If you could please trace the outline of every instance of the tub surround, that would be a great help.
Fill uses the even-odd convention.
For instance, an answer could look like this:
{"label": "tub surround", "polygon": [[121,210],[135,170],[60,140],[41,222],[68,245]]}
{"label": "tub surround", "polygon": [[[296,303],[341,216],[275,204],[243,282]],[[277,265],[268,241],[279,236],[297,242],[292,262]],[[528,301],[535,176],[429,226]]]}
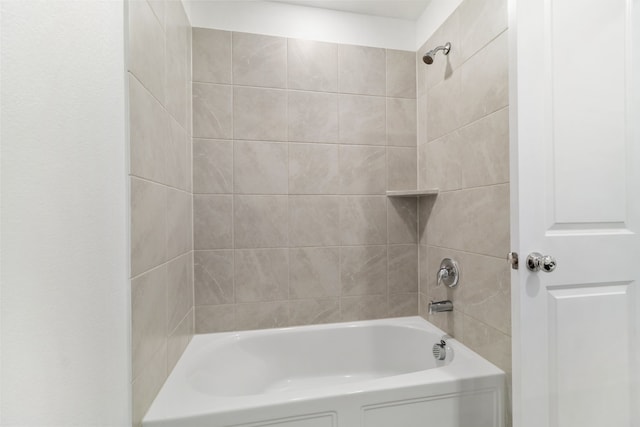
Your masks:
{"label": "tub surround", "polygon": [[266,328],[418,314],[417,219],[417,200],[387,200],[386,190],[416,188],[416,84],[414,52],[401,51],[198,28],[193,28],[193,146],[195,323],[196,333]]}
{"label": "tub surround", "polygon": [[191,29],[180,1],[152,2],[133,0],[128,2],[129,30],[128,71],[130,142],[131,252],[131,282],[133,423],[137,425],[193,335],[193,262],[191,170],[191,96],[190,79]]}
{"label": "tub surround", "polygon": [[421,318],[411,317],[233,333],[203,334],[195,337],[169,378],[144,420],[144,427],[233,426],[331,427],[348,426],[386,427],[390,425],[417,426],[430,418],[445,427],[465,427],[471,425],[490,427],[504,427],[504,373],[452,338],[446,342],[446,359],[436,361],[432,354],[432,346],[441,340],[443,332]]}
{"label": "tub surround", "polygon": [[[465,0],[417,53],[418,87],[418,160],[419,188],[437,187],[440,191],[437,197],[420,198],[420,314],[507,372],[511,372],[510,285],[510,270],[505,258],[509,248],[509,210],[508,59],[507,0]],[[440,261],[448,257],[457,260],[462,271],[458,288],[436,287],[436,275]],[[453,46],[448,56],[437,56],[431,66],[422,63],[422,56],[426,51],[450,41]],[[428,315],[428,301],[447,299],[454,301],[454,312]]]}

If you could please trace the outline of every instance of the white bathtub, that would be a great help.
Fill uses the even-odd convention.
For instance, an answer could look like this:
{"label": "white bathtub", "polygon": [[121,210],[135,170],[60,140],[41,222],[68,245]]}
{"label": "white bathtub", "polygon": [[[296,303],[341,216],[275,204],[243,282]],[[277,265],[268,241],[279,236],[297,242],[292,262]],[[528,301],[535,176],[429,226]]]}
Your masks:
{"label": "white bathtub", "polygon": [[194,337],[142,421],[145,427],[220,427],[224,426],[267,427],[504,427],[505,373],[455,340],[447,339],[447,359],[437,362],[432,355],[432,346],[442,338],[443,332],[420,317],[403,318],[255,331],[198,335]]}

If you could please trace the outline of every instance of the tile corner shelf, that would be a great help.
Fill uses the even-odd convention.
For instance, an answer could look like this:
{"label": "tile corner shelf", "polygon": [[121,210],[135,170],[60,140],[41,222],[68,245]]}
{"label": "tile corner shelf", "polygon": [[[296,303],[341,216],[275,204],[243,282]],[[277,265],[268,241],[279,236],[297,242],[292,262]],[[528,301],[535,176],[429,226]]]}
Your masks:
{"label": "tile corner shelf", "polygon": [[387,191],[386,194],[389,197],[411,197],[434,196],[438,194],[439,190],[437,189],[424,189],[420,190],[399,190]]}

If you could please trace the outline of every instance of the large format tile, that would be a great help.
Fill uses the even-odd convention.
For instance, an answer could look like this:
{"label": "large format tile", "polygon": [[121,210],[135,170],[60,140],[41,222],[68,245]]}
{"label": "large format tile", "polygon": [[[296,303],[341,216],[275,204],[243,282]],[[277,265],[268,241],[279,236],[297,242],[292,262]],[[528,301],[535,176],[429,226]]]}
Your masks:
{"label": "large format tile", "polygon": [[165,343],[158,352],[157,351],[152,359],[145,365],[143,370],[140,374],[132,383],[132,409],[133,425],[137,427],[141,425],[142,419],[148,410],[168,376],[167,367],[167,347]]}
{"label": "large format tile", "polygon": [[129,69],[160,102],[164,103],[165,95],[164,91],[165,79],[165,37],[163,25],[155,15],[149,4],[145,1],[130,1],[128,10],[129,20]]}
{"label": "large format tile", "polygon": [[288,143],[278,143],[251,141],[234,141],[234,164],[233,168],[234,174],[234,193],[239,194],[288,194]]}
{"label": "large format tile", "polygon": [[167,336],[177,327],[194,305],[193,278],[193,259],[192,252],[174,259],[168,263],[166,267],[167,281],[167,327],[166,332]]}
{"label": "large format tile", "polygon": [[191,48],[189,41],[191,27],[181,2],[173,1],[167,1],[165,7],[165,31],[166,35],[165,54],[165,106],[167,110],[183,128],[187,129],[191,125],[187,121],[187,107],[190,100],[191,66],[188,53]]}
{"label": "large format tile", "polygon": [[234,292],[234,255],[233,250],[217,250],[213,251],[194,251],[194,287],[195,305],[231,304],[235,301]]}
{"label": "large format tile", "polygon": [[235,139],[254,140],[286,141],[287,135],[287,91],[281,90],[241,87],[234,87],[233,110],[233,122],[234,135]]}
{"label": "large format tile", "polygon": [[194,193],[233,193],[233,142],[224,140],[214,140],[194,139],[193,144],[193,189]]}
{"label": "large format tile", "polygon": [[388,311],[388,299],[386,294],[384,295],[369,295],[346,297],[341,298],[342,321],[352,321],[377,319],[387,317]]}
{"label": "large format tile", "polygon": [[488,43],[507,28],[507,0],[488,0],[484,1],[467,1],[462,3],[458,10],[460,25],[461,44],[460,48],[463,59],[466,60]]}
{"label": "large format tile", "polygon": [[418,315],[418,293],[389,293],[388,310],[388,317],[395,317],[414,316]]}
{"label": "large format tile", "polygon": [[387,290],[387,246],[354,246],[340,248],[340,274],[342,293],[343,296],[367,295],[376,294],[386,294]]}
{"label": "large format tile", "polygon": [[235,196],[234,203],[234,235],[236,248],[272,248],[288,246],[288,196]]}
{"label": "large format tile", "polygon": [[189,138],[187,132],[174,118],[167,116],[169,120],[170,133],[167,139],[166,156],[166,184],[173,187],[188,191],[189,185],[191,181],[191,172],[190,170],[191,158],[189,150]]}
{"label": "large format tile", "polygon": [[414,244],[412,245],[390,245],[388,248],[388,271],[389,293],[417,293],[418,289],[418,246]]}
{"label": "large format tile", "polygon": [[166,261],[167,255],[167,225],[166,210],[167,190],[164,186],[135,178],[131,178],[131,277],[135,276]]}
{"label": "large format tile", "polygon": [[376,95],[384,96],[386,93],[386,57],[384,49],[370,47],[349,45],[338,45],[338,74],[339,92],[346,93]]}
{"label": "large format tile", "polygon": [[167,260],[192,250],[193,245],[192,220],[193,216],[192,209],[192,195],[183,191],[169,188],[166,189],[167,201],[166,209],[167,227]]}
{"label": "large format tile", "polygon": [[168,116],[160,104],[134,76],[129,76],[130,116],[130,166],[132,175],[159,182],[165,183],[167,174],[166,165],[166,159],[169,134],[169,126]]}
{"label": "large format tile", "polygon": [[354,146],[340,145],[340,190],[341,194],[385,194],[387,188],[386,183],[386,147]]}
{"label": "large format tile", "polygon": [[340,307],[339,298],[318,298],[320,299],[294,300],[289,302],[290,308],[290,326],[302,325],[340,322]]}
{"label": "large format tile", "polygon": [[235,307],[236,325],[238,330],[260,329],[284,327],[288,325],[288,301],[274,301],[272,302],[266,302],[238,304]]}
{"label": "large format tile", "polygon": [[457,130],[429,143],[421,143],[419,147],[419,152],[422,169],[421,173],[424,179],[425,187],[430,188],[437,188],[441,191],[448,191],[462,188],[462,175],[467,167],[474,167],[463,162],[463,142],[460,131]]}
{"label": "large format tile", "polygon": [[337,52],[338,48],[336,44],[313,41],[294,39],[288,39],[288,88],[314,91],[337,92]]}
{"label": "large format tile", "polygon": [[286,88],[287,54],[287,42],[286,38],[263,35],[234,32],[232,38],[233,52],[232,56],[233,82],[238,85]]}
{"label": "large format tile", "polygon": [[387,147],[387,190],[405,190],[417,188],[417,150],[415,147],[411,148],[397,147]]}
{"label": "large format tile", "polygon": [[[459,13],[456,11],[448,17],[446,21],[442,24],[418,52],[418,70],[424,70],[423,78],[424,77],[423,86],[429,89],[449,78],[454,71],[458,69],[463,62],[462,51],[460,40],[459,17]],[[423,62],[422,58],[425,53],[440,46],[444,46],[447,42],[451,42],[451,49],[448,55],[444,56],[442,51],[437,53],[432,64],[427,65]]]}
{"label": "large format tile", "polygon": [[386,95],[391,97],[412,98],[416,98],[416,57],[415,52],[395,50],[386,50]]}
{"label": "large format tile", "polygon": [[290,249],[290,256],[289,298],[294,299],[320,298],[323,297],[340,296],[340,284],[339,261],[340,248],[335,247],[333,248],[308,248]]}
{"label": "large format tile", "polygon": [[[428,136],[428,140],[432,141],[457,129],[462,125],[461,112],[463,107],[462,102],[468,103],[466,92],[461,92],[461,71],[456,71],[450,78],[446,79],[431,89],[428,94],[427,111],[427,121],[426,125]],[[483,102],[476,99],[475,102]]]}
{"label": "large format tile", "polygon": [[402,198],[390,197],[387,202],[388,228],[388,244],[400,244],[417,243],[418,219],[418,211],[417,200],[414,198]]}
{"label": "large format tile", "polygon": [[251,250],[236,250],[234,267],[235,285],[235,302],[254,302],[280,300],[288,299],[289,285],[289,258],[288,249],[253,249]]}
{"label": "large format tile", "polygon": [[386,109],[385,98],[379,97],[358,96],[350,95],[339,95],[339,138],[340,142],[349,144],[386,145]]}
{"label": "large format tile", "polygon": [[235,304],[226,304],[224,305],[211,305],[195,306],[195,332],[199,334],[232,331],[236,329],[235,308]]}
{"label": "large format tile", "polygon": [[387,144],[393,146],[399,146],[416,147],[417,138],[416,111],[416,99],[387,98],[387,111],[386,115],[387,131]]}
{"label": "large format tile", "polygon": [[511,373],[511,338],[507,335],[465,314],[463,327],[464,341],[467,346],[507,373]]}
{"label": "large format tile", "polygon": [[232,108],[232,88],[228,86],[199,83],[193,83],[193,136],[197,138],[230,139],[233,137],[233,124],[234,120]]}
{"label": "large format tile", "polygon": [[333,196],[289,196],[289,236],[291,247],[314,246],[336,246],[340,244],[339,217],[340,201],[339,197]]}
{"label": "large format tile", "polygon": [[350,196],[341,198],[340,215],[340,226],[341,244],[346,245],[364,245],[387,244],[387,231],[386,196]]}
{"label": "large format tile", "polygon": [[211,29],[197,28],[193,28],[192,46],[193,56],[193,82],[202,82],[228,84],[232,83],[231,60],[231,32]]}
{"label": "large format tile", "polygon": [[289,144],[289,194],[339,194],[339,147],[336,145],[320,144]]}
{"label": "large format tile", "polygon": [[338,99],[337,94],[290,91],[288,94],[288,135],[289,141],[310,142],[338,142]]}
{"label": "large format tile", "polygon": [[189,311],[178,325],[170,334],[167,339],[167,373],[170,373],[183,353],[194,334],[194,310],[191,306]]}
{"label": "large format tile", "polygon": [[144,368],[165,343],[167,322],[167,267],[163,265],[136,278],[131,281],[131,310],[132,376],[135,380],[143,372]]}
{"label": "large format tile", "polygon": [[508,35],[506,31],[470,59],[461,67],[461,91],[464,96],[461,100],[460,107],[461,124],[467,124],[508,105],[508,91],[509,87],[508,72],[508,59],[509,55],[508,42]]}
{"label": "large format tile", "polygon": [[194,195],[194,249],[228,249],[233,247],[233,196],[229,195]]}
{"label": "large format tile", "polygon": [[465,167],[461,168],[462,186],[466,188],[470,187],[504,183],[509,181],[509,112],[506,108],[481,119],[459,130],[461,148],[460,153],[460,161]]}

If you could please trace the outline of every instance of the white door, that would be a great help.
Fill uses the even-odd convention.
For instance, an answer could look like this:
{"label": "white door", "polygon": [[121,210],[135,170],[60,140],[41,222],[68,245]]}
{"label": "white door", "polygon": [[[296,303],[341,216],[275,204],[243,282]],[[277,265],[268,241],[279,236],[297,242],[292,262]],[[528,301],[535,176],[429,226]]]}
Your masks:
{"label": "white door", "polygon": [[[512,285],[514,383],[513,393],[515,427],[639,427],[640,419],[640,117],[640,0],[510,0],[512,223],[512,249],[520,255],[520,269],[513,270]],[[528,271],[525,260],[532,251],[555,257],[557,268],[551,273]]]}

